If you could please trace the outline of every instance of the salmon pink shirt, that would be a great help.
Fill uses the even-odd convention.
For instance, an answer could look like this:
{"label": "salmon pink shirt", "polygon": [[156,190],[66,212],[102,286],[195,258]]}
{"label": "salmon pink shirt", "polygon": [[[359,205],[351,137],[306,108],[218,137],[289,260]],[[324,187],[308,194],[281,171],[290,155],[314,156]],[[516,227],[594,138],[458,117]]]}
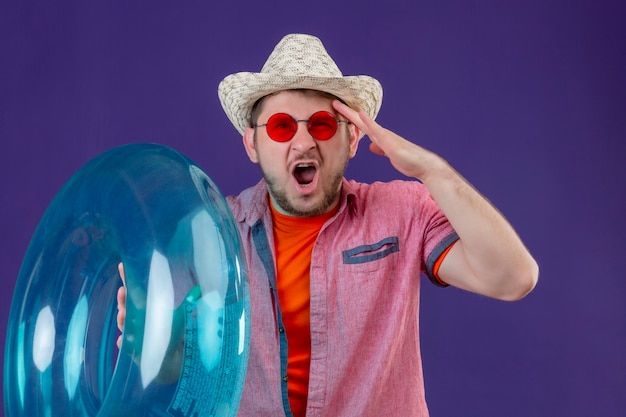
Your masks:
{"label": "salmon pink shirt", "polygon": [[[343,179],[338,211],[322,227],[312,250],[310,273],[310,322],[311,352],[306,416],[361,417],[402,416],[427,417],[419,339],[419,291],[422,272],[437,285],[446,285],[437,280],[433,271],[439,258],[459,238],[423,184],[416,181],[365,184]],[[277,292],[273,228],[266,183],[262,180],[255,186],[227,199],[240,233],[247,265],[251,304],[251,330],[248,366],[238,416],[291,416],[287,390],[287,338]]]}

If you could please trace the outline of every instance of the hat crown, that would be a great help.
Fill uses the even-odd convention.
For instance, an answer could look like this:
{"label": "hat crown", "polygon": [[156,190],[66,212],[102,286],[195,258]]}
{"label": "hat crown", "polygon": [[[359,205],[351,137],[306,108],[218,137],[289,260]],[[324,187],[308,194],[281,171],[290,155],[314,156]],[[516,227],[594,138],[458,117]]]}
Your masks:
{"label": "hat crown", "polygon": [[268,58],[260,73],[271,74],[279,74],[282,76],[292,76],[323,77],[327,78],[342,77],[343,75],[334,61],[327,52],[320,39],[314,36],[302,34],[292,34],[284,37],[276,46]]}
{"label": "hat crown", "polygon": [[353,76],[344,76],[326,50],[319,38],[304,34],[290,34],[282,38],[270,55],[259,73],[241,72],[226,76],[218,85],[218,95],[225,113],[239,132],[243,134],[251,122],[250,118],[253,104],[263,97],[283,90],[304,89],[316,90],[334,95],[356,110],[362,110],[368,113],[372,118],[376,118],[382,102],[382,87],[375,78],[363,75]]}

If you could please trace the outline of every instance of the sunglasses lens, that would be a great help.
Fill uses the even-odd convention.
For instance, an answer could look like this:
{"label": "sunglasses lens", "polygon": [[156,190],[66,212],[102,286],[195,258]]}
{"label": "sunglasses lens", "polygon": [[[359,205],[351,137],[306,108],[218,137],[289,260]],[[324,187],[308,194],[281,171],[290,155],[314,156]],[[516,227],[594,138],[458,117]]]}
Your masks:
{"label": "sunglasses lens", "polygon": [[268,136],[272,139],[279,142],[285,142],[290,140],[295,134],[297,130],[297,124],[293,118],[289,115],[284,113],[278,113],[271,116],[268,121],[266,127]]}
{"label": "sunglasses lens", "polygon": [[[288,114],[284,113],[276,113],[269,118],[266,125],[266,130],[269,137],[275,141],[284,142],[291,140],[297,132],[298,124],[294,118]],[[337,128],[337,121],[332,113],[325,111],[320,111],[313,114],[310,118],[307,125],[307,130],[312,137],[318,140],[327,140],[335,135]]]}
{"label": "sunglasses lens", "polygon": [[335,135],[337,128],[337,122],[334,115],[325,111],[321,111],[315,113],[311,116],[307,126],[307,128],[312,137],[318,140],[328,140]]}

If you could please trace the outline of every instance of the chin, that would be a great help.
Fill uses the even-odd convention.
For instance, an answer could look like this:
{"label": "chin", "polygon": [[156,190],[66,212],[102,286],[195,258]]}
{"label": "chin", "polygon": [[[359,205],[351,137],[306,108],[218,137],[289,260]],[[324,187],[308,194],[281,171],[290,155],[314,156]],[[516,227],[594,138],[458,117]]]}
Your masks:
{"label": "chin", "polygon": [[305,217],[311,217],[323,214],[329,211],[334,205],[336,198],[329,199],[331,198],[314,201],[300,202],[302,204],[288,204],[288,208],[285,210],[292,215],[296,216]]}
{"label": "chin", "polygon": [[[339,198],[340,187],[320,187],[312,193],[305,195],[298,193],[288,193],[285,189],[281,189],[267,179],[268,188],[274,203],[285,213],[292,216],[303,217],[311,217],[326,213],[336,204]],[[329,189],[334,191],[328,191]]]}

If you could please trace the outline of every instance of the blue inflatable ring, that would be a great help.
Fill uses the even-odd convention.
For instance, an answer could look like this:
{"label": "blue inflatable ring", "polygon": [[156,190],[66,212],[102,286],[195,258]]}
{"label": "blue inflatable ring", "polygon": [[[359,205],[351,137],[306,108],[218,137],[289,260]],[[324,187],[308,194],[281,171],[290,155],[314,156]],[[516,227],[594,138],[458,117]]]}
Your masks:
{"label": "blue inflatable ring", "polygon": [[[10,312],[5,351],[4,396],[6,417],[107,416],[235,416],[241,395],[247,362],[249,342],[249,291],[239,235],[226,202],[209,177],[191,161],[176,151],[160,145],[134,144],[113,149],[92,160],[74,175],[57,195],[45,213],[30,243],[17,280]],[[120,352],[116,346],[116,294],[121,282],[117,267],[121,261],[124,265],[127,294],[127,313]]]}

